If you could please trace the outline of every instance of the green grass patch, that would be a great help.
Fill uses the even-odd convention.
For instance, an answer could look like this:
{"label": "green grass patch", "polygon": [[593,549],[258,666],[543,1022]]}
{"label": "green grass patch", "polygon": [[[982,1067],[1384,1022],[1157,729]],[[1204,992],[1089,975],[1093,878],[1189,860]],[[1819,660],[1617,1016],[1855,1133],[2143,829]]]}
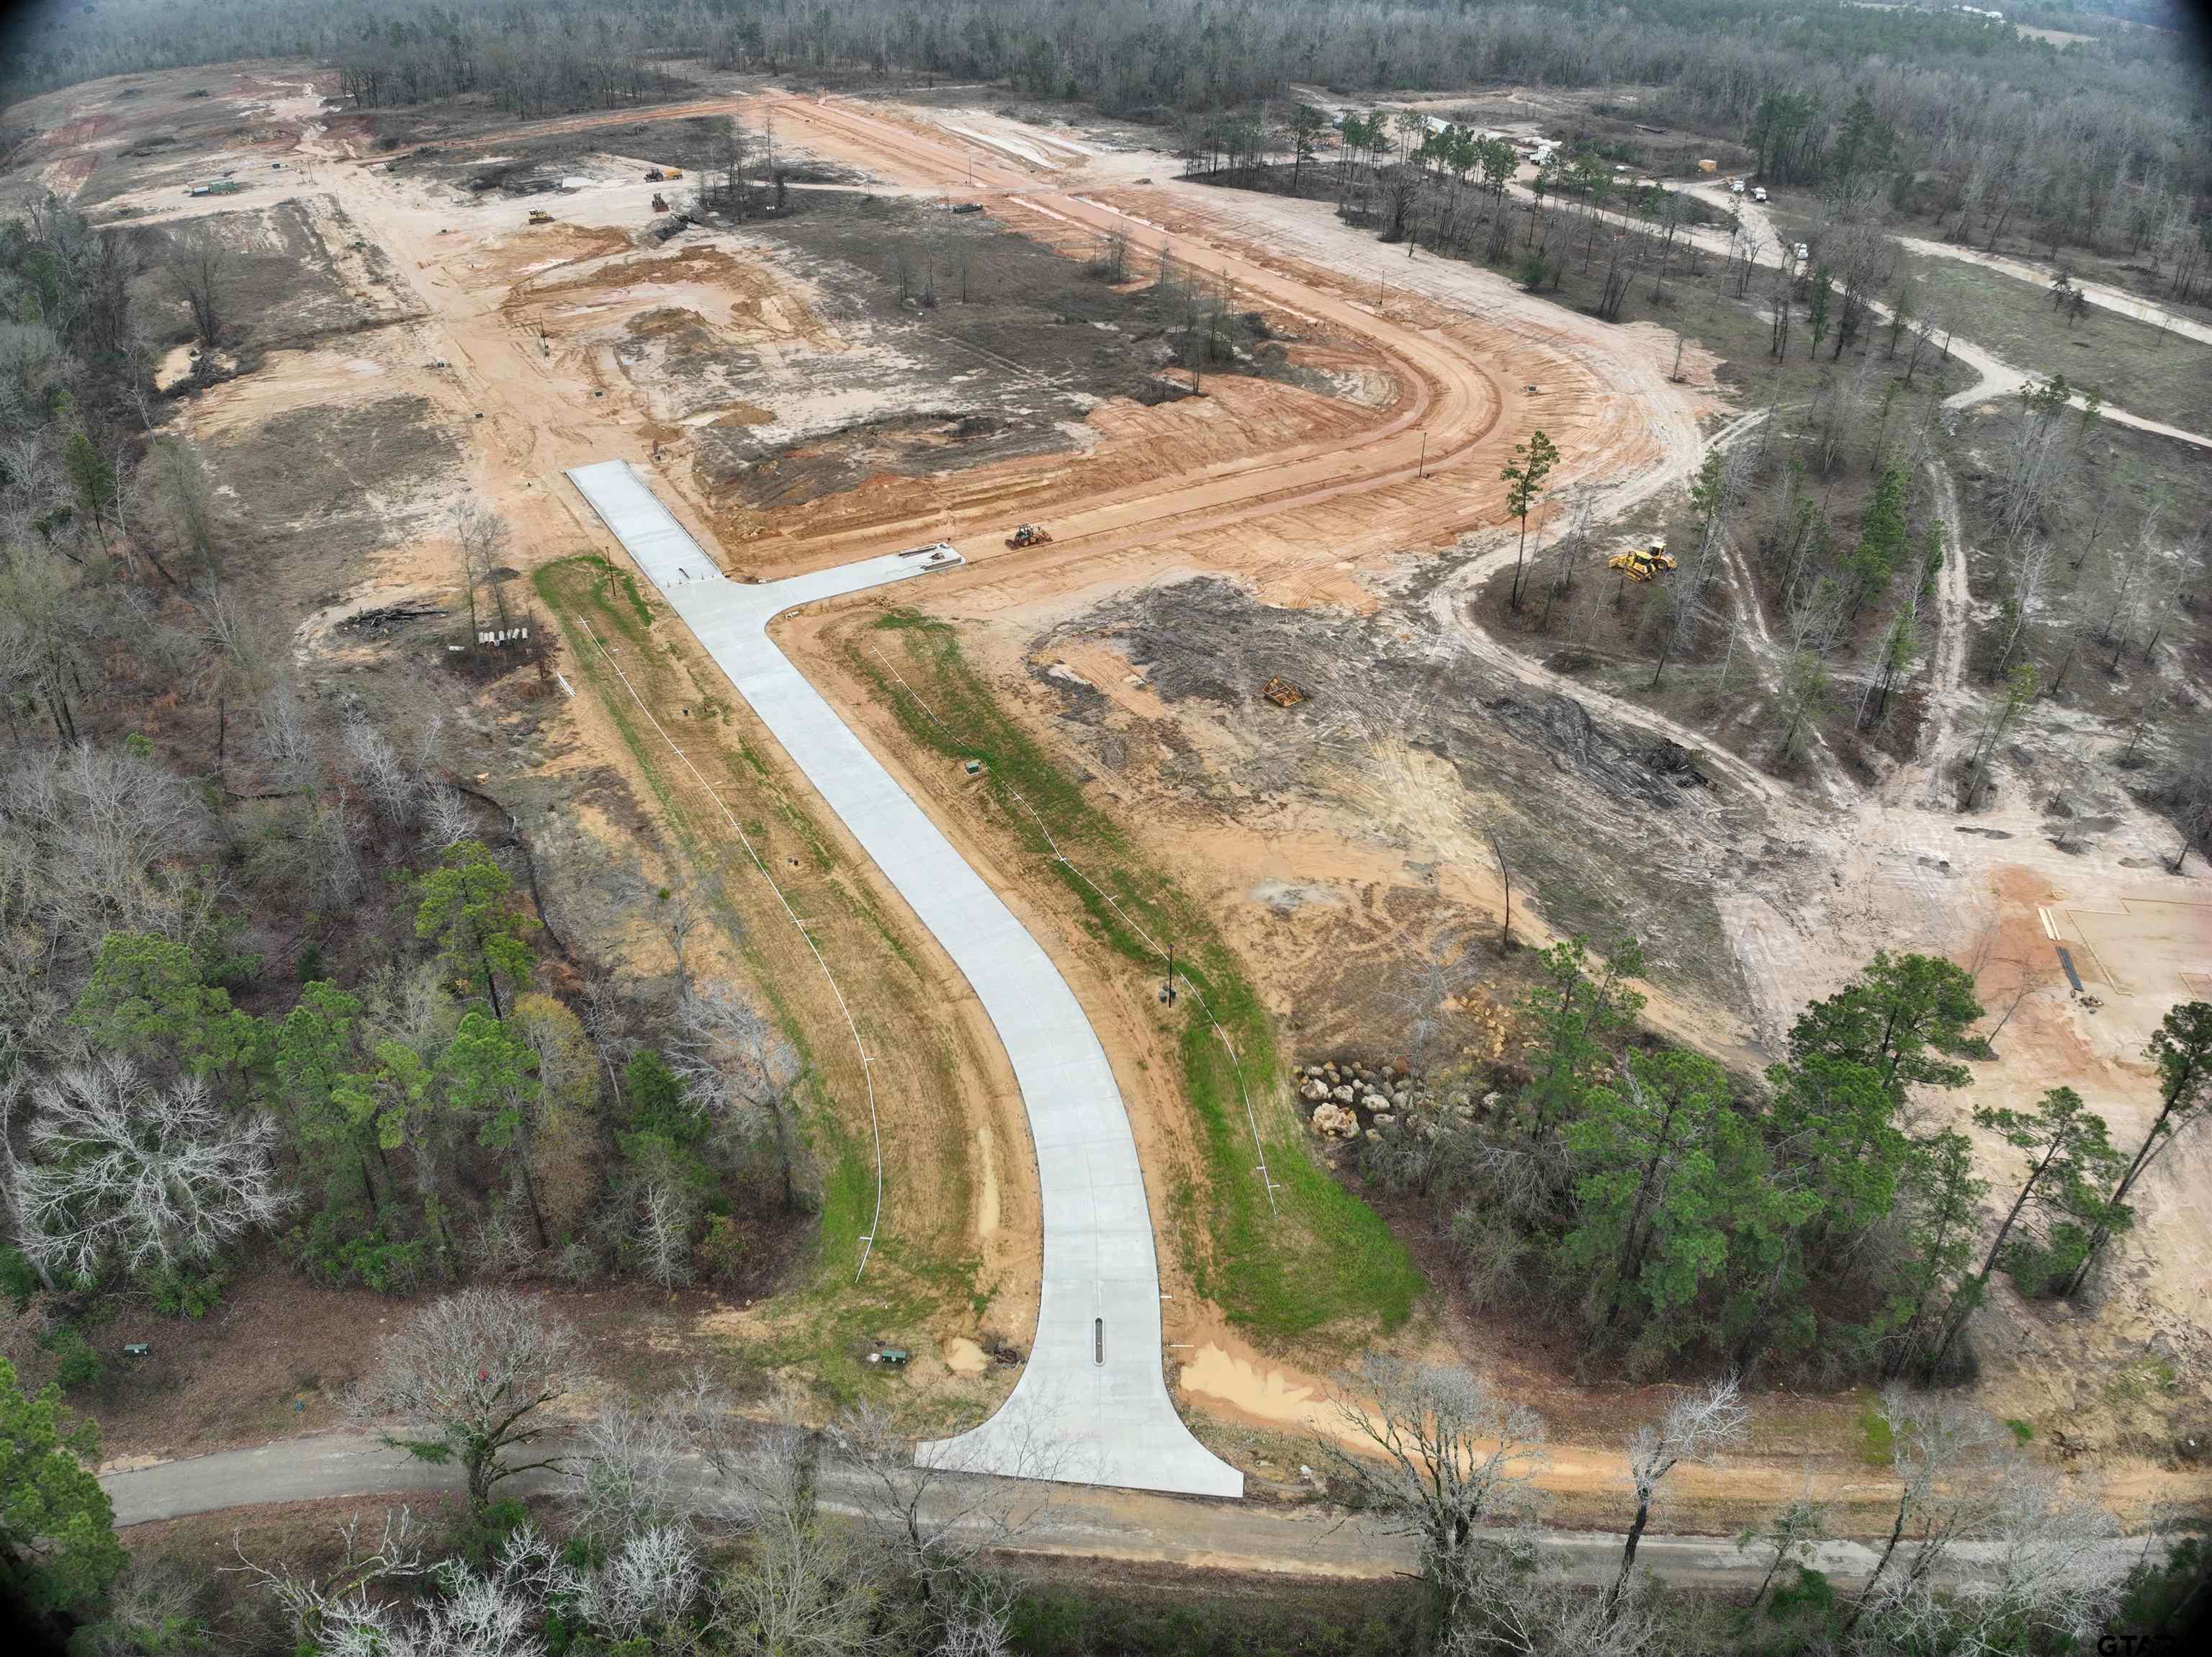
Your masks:
{"label": "green grass patch", "polygon": [[[1176,1228],[1199,1288],[1237,1325],[1259,1336],[1299,1336],[1345,1320],[1374,1319],[1390,1329],[1406,1320],[1424,1286],[1417,1268],[1379,1216],[1312,1161],[1297,1115],[1281,1103],[1273,1026],[1236,960],[1195,905],[1164,874],[1142,863],[1116,827],[1008,715],[965,658],[950,626],[898,612],[849,646],[851,662],[884,694],[910,738],[953,761],[981,760],[987,798],[1079,900],[1093,938],[1150,974],[1162,968],[1153,941],[1175,943],[1177,967],[1194,984],[1237,1050],[1234,1065],[1194,996],[1182,997],[1178,1040],[1184,1090],[1198,1126],[1210,1176],[1205,1195],[1178,1191]],[[1254,1118],[1276,1187],[1273,1205],[1255,1167]]]}
{"label": "green grass patch", "polygon": [[2025,1421],[2014,1418],[2005,1418],[2004,1424],[2012,1433],[2017,1443],[2025,1446],[2031,1443],[2034,1437],[2034,1429],[2032,1424]]}
{"label": "green grass patch", "polygon": [[1892,1426],[1876,1403],[1869,1402],[1861,1414],[1860,1423],[1863,1441],[1861,1453],[1862,1459],[1869,1466],[1886,1467],[1892,1465],[1894,1439]]}
{"label": "green grass patch", "polygon": [[2154,1358],[2142,1358],[2117,1372],[2106,1381],[2102,1389],[2106,1402],[2117,1407],[2145,1404],[2154,1392],[2170,1396],[2178,1389],[2179,1374],[2171,1363]]}
{"label": "green grass patch", "polygon": [[2092,305],[2075,323],[2053,307],[2048,289],[1984,267],[1940,256],[1903,254],[1919,289],[1923,314],[1954,316],[1960,334],[2021,369],[2043,375],[2062,374],[2077,387],[2100,387],[2106,400],[2136,415],[2199,431],[2212,430],[2212,347],[2120,313]]}

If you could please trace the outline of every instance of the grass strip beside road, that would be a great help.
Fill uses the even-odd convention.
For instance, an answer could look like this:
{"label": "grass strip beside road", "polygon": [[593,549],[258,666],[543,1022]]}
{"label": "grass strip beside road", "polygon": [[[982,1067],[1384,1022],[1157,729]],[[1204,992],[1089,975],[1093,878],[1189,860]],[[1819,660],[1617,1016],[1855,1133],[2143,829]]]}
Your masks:
{"label": "grass strip beside road", "polygon": [[[641,693],[658,703],[697,700],[674,680],[681,668],[651,631],[653,618],[630,576],[594,554],[547,564],[533,577],[538,594],[561,625],[574,672],[604,708],[653,799],[673,845],[699,874],[723,935],[802,1060],[800,1127],[816,1171],[817,1211],[811,1265],[802,1282],[755,1313],[767,1333],[747,1343],[747,1356],[772,1367],[802,1368],[828,1398],[841,1404],[883,1389],[884,1372],[860,1362],[868,1342],[878,1337],[921,1343],[933,1318],[975,1299],[975,1259],[945,1258],[930,1243],[887,1224],[865,1279],[855,1284],[851,1270],[874,1210],[874,1167],[867,1148],[867,1119],[818,1060],[803,1014],[760,937],[789,923],[752,909],[733,889],[757,877],[749,863],[724,874],[728,852],[720,812],[690,810],[690,802],[705,803],[690,776],[668,768],[664,744],[638,716],[635,704],[582,624],[624,648],[628,671]],[[759,838],[768,819],[819,868],[836,859],[831,841],[734,730],[708,726],[686,731],[685,747]],[[963,1227],[969,1184],[964,1169],[939,1169],[933,1211],[951,1197]],[[890,940],[888,929],[865,899],[852,898],[854,914],[877,947]]]}
{"label": "grass strip beside road", "polygon": [[[912,740],[956,761],[978,761],[985,787],[1016,835],[1039,854],[1083,906],[1093,939],[1153,977],[1162,964],[1147,938],[1174,941],[1177,973],[1189,978],[1235,1046],[1237,1068],[1194,999],[1183,997],[1178,1039],[1183,1087],[1205,1156],[1206,1191],[1177,1192],[1178,1231],[1195,1285],[1235,1323],[1258,1337],[1289,1337],[1373,1319],[1389,1330],[1405,1322],[1424,1286],[1419,1272],[1378,1215],[1314,1163],[1300,1116],[1285,1103],[1273,1024],[1235,958],[1199,909],[1166,874],[1147,866],[1116,826],[1008,714],[964,656],[951,626],[902,611],[848,643],[850,664],[880,691]],[[1241,1070],[1276,1188],[1273,1206],[1259,1173],[1238,1075]]]}

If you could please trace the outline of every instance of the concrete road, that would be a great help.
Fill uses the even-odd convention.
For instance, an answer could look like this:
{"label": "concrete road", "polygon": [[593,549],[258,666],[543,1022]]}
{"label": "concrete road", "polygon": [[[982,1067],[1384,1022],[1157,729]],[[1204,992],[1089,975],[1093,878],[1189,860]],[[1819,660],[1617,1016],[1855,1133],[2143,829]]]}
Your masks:
{"label": "concrete road", "polygon": [[1021,1091],[1037,1158],[1043,1223],[1043,1274],[1037,1330],[1016,1389],[990,1421],[967,1434],[916,1450],[925,1462],[963,1471],[1218,1496],[1241,1496],[1243,1476],[1198,1444],[1176,1413],[1163,1378],[1160,1288],[1146,1194],[1125,1105],[1099,1039],[1062,976],[1031,935],[767,636],[768,622],[794,606],[921,576],[960,560],[922,548],[761,585],[730,582],[626,462],[576,467],[567,474],[969,982],[1001,1039]]}

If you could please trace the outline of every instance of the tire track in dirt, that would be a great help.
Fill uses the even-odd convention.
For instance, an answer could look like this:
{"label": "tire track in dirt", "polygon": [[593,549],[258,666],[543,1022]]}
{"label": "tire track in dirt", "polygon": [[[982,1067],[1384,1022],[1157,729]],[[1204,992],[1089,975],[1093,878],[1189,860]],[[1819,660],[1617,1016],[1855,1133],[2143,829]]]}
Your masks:
{"label": "tire track in dirt", "polygon": [[1910,783],[1931,785],[1921,803],[1929,809],[1943,808],[1937,794],[1960,702],[1965,697],[1966,661],[1972,603],[1960,508],[1953,477],[1947,465],[1931,456],[1924,465],[1941,533],[1942,553],[1936,588],[1939,629],[1934,663],[1935,682],[1929,693],[1935,711],[1921,741],[1911,771],[1901,771],[1893,789],[1900,792]]}

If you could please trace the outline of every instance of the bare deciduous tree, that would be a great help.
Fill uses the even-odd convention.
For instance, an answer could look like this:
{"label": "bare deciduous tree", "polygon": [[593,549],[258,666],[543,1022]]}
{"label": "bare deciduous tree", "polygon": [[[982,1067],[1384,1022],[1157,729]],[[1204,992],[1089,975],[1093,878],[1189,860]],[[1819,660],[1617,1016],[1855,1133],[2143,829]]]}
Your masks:
{"label": "bare deciduous tree", "polygon": [[206,890],[176,875],[174,863],[204,847],[209,820],[206,806],[189,783],[149,758],[125,748],[91,748],[31,756],[10,775],[0,794],[0,817],[20,835],[40,891],[43,926],[59,948],[70,955],[90,954],[110,930],[149,932],[179,941],[189,939],[206,917]]}
{"label": "bare deciduous tree", "polygon": [[217,1107],[203,1080],[191,1076],[165,1088],[154,1086],[127,1058],[110,1053],[33,1088],[36,1114],[28,1129],[29,1158],[15,1167],[13,1197],[22,1252],[40,1271],[96,1276],[110,1264],[131,1271],[204,1263],[230,1242],[282,1214],[291,1199],[276,1187],[270,1153],[277,1134],[273,1120],[258,1112],[234,1118]]}
{"label": "bare deciduous tree", "polygon": [[254,712],[256,745],[268,777],[278,789],[289,792],[307,789],[315,782],[319,770],[319,747],[306,704],[289,679],[280,679],[258,704]]}
{"label": "bare deciduous tree", "polygon": [[435,1568],[426,1561],[408,1508],[402,1508],[397,1515],[386,1514],[374,1545],[364,1549],[358,1512],[336,1528],[340,1543],[337,1564],[323,1575],[304,1572],[288,1561],[270,1568],[247,1556],[235,1532],[233,1546],[241,1563],[222,1569],[243,1573],[275,1599],[285,1611],[296,1642],[303,1647],[314,1647],[331,1624],[355,1623],[369,1611],[371,1588],[376,1584],[429,1575]]}
{"label": "bare deciduous tree", "polygon": [[1437,938],[1429,950],[1416,959],[1408,978],[1394,998],[1405,1020],[1409,1058],[1415,1072],[1426,1075],[1437,1042],[1448,1024],[1449,1003],[1474,979],[1475,970],[1466,940],[1449,932]]}
{"label": "bare deciduous tree", "polygon": [[637,1217],[631,1234],[641,1265],[647,1276],[664,1288],[673,1288],[691,1280],[690,1231],[696,1219],[696,1206],[686,1196],[665,1181],[655,1180],[647,1185],[639,1199]]}
{"label": "bare deciduous tree", "polygon": [[343,755],[350,781],[395,825],[411,821],[422,792],[420,778],[410,771],[385,734],[363,719],[356,718],[344,727]]}
{"label": "bare deciduous tree", "polygon": [[1620,1607],[1632,1581],[1635,1556],[1661,1482],[1683,1460],[1701,1461],[1741,1441],[1749,1413],[1741,1400],[1737,1380],[1732,1376],[1675,1400],[1658,1426],[1641,1425],[1629,1441],[1629,1475],[1636,1502],[1635,1515],[1626,1538],[1620,1570],[1607,1597],[1609,1607]]}
{"label": "bare deciduous tree", "polygon": [[1892,1531],[1842,1631],[1847,1637],[1870,1612],[1879,1621],[1889,1608],[1907,1605],[1920,1593],[1951,1546],[1976,1534],[1996,1514],[2005,1472],[2002,1451],[2009,1432],[1987,1414],[1956,1398],[1914,1394],[1898,1384],[1885,1388],[1875,1409],[1892,1435],[1892,1462],[1900,1484]]}
{"label": "bare deciduous tree", "polygon": [[736,992],[717,986],[684,990],[677,1005],[678,1039],[673,1054],[675,1070],[684,1083],[687,1095],[724,1121],[738,1121],[750,1110],[767,1113],[774,1133],[787,1206],[795,1201],[795,1158],[788,1119],[790,1093],[802,1070],[798,1051],[767,1017]]}
{"label": "bare deciduous tree", "polygon": [[793,1429],[771,1436],[759,1452],[732,1465],[738,1511],[749,1543],[744,1558],[724,1576],[723,1589],[736,1620],[751,1629],[761,1649],[842,1657],[871,1649],[877,1608],[883,1587],[884,1557],[820,1513],[816,1490],[817,1442],[811,1434]]}
{"label": "bare deciduous tree", "polygon": [[574,1601],[577,1611],[598,1633],[616,1642],[636,1642],[642,1649],[677,1657],[698,1648],[711,1633],[692,1614],[705,1596],[706,1570],[698,1544],[687,1529],[671,1523],[625,1536],[601,1567],[581,1574]]}
{"label": "bare deciduous tree", "polygon": [[1542,1464],[1543,1422],[1534,1411],[1502,1398],[1486,1382],[1460,1368],[1414,1365],[1392,1357],[1370,1356],[1334,1403],[1340,1423],[1380,1455],[1355,1452],[1333,1435],[1316,1435],[1315,1448],[1332,1475],[1358,1493],[1358,1505],[1395,1532],[1417,1538],[1425,1577],[1439,1594],[1445,1630],[1456,1625],[1471,1580],[1478,1524],[1521,1518],[1531,1506],[1533,1477]]}
{"label": "bare deciduous tree", "polygon": [[410,1605],[362,1596],[330,1607],[317,1648],[322,1657],[540,1657],[545,1648],[542,1628],[549,1605],[556,1600],[574,1601],[586,1593],[587,1577],[565,1563],[559,1551],[534,1529],[526,1526],[509,1535],[489,1567],[481,1571],[457,1559],[447,1559],[436,1570],[441,1593]]}
{"label": "bare deciduous tree", "polygon": [[1507,1544],[1486,1543],[1470,1556],[1471,1571],[1462,1597],[1466,1612],[1443,1643],[1449,1657],[1486,1657],[1501,1651],[1520,1657],[1638,1657],[1659,1648],[1663,1627],[1640,1581],[1632,1582],[1616,1602],[1610,1595],[1596,1595],[1542,1569],[1537,1538],[1532,1532],[1524,1532]]}
{"label": "bare deciduous tree", "polygon": [[686,994],[690,989],[689,952],[691,937],[709,918],[706,896],[694,881],[679,874],[657,891],[653,917],[659,930],[668,941],[674,964],[679,997]]}
{"label": "bare deciduous tree", "polygon": [[830,1436],[842,1457],[863,1473],[861,1507],[879,1535],[887,1538],[897,1573],[920,1597],[925,1617],[948,1643],[956,1625],[984,1626],[992,1619],[975,1615],[988,1594],[979,1565],[983,1554],[1011,1544],[1036,1519],[1048,1501],[1048,1482],[1059,1471],[1047,1435],[1036,1434],[1035,1453],[1017,1457],[1019,1471],[1008,1479],[958,1473],[941,1465],[917,1465],[913,1436],[899,1430],[884,1408],[870,1402],[847,1410]]}
{"label": "bare deciduous tree", "polygon": [[[462,564],[470,612],[470,643],[472,647],[486,623],[493,621],[502,631],[511,624],[503,590],[503,578],[497,574],[509,544],[509,530],[502,515],[479,503],[469,500],[455,509],[453,538]],[[489,594],[494,615],[484,616],[479,606],[479,594]]]}
{"label": "bare deciduous tree", "polygon": [[428,790],[424,814],[423,840],[432,848],[441,852],[465,840],[477,838],[479,832],[475,807],[453,785],[441,783]]}
{"label": "bare deciduous tree", "polygon": [[529,1296],[476,1287],[444,1298],[418,1311],[382,1346],[378,1368],[363,1384],[355,1403],[360,1412],[399,1416],[428,1435],[411,1439],[386,1434],[385,1441],[431,1463],[460,1462],[472,1500],[484,1503],[495,1483],[532,1468],[562,1465],[564,1456],[516,1465],[501,1460],[503,1452],[535,1443],[554,1429],[541,1410],[583,1378],[581,1340],[572,1325]]}
{"label": "bare deciduous tree", "polygon": [[169,287],[191,312],[196,340],[210,349],[220,343],[228,295],[229,256],[221,242],[203,226],[172,235],[161,268]]}
{"label": "bare deciduous tree", "polygon": [[580,1484],[579,1529],[605,1539],[664,1526],[692,1512],[722,1513],[729,1502],[713,1483],[699,1484],[692,1470],[719,1480],[732,1465],[734,1407],[730,1397],[699,1370],[647,1406],[619,1402],[605,1404],[581,1432],[583,1447],[574,1471]]}

